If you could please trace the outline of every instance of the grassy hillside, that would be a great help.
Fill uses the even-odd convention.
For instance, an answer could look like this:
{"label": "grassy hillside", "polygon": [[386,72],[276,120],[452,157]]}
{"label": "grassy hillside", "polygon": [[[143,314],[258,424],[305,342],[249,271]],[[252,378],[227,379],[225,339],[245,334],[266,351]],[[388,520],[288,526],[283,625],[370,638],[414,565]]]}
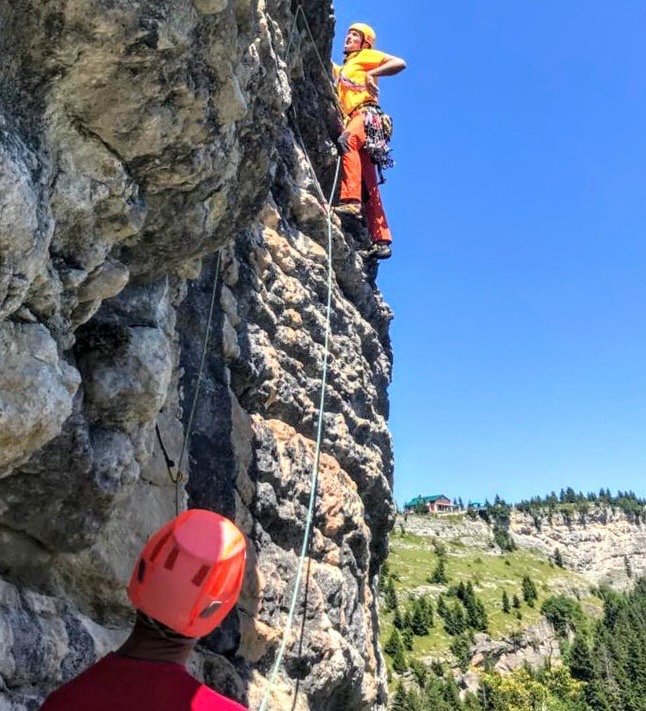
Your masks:
{"label": "grassy hillside", "polygon": [[[451,539],[397,532],[391,536],[391,553],[380,583],[383,592],[390,588],[395,590],[400,616],[413,613],[414,599],[422,597],[429,601],[434,612],[434,622],[425,636],[413,635],[412,650],[406,650],[407,660],[414,659],[429,664],[435,659],[454,666],[459,662],[450,648],[456,636],[447,634],[444,621],[437,612],[440,595],[450,607],[456,602],[456,590],[460,583],[471,584],[474,593],[486,612],[486,631],[494,639],[517,636],[540,620],[542,603],[551,596],[562,594],[571,595],[579,600],[584,610],[596,616],[601,614],[601,601],[590,594],[589,585],[581,576],[557,566],[538,552],[523,550],[503,552],[497,547],[487,547],[487,543],[476,546],[465,544],[464,540],[473,540],[473,536],[462,536]],[[382,633],[382,644],[387,647],[392,635],[395,611],[384,604],[381,611]],[[533,581],[536,595],[529,605],[523,597],[523,578],[528,577]],[[429,581],[443,558],[446,582],[439,584]],[[459,531],[460,525],[468,527],[469,521],[446,521]],[[508,613],[503,610],[503,591],[506,591],[510,605]],[[392,593],[383,597],[384,602],[392,601]],[[392,656],[387,655],[387,661],[392,671]],[[514,596],[518,598],[519,607],[513,607]]]}

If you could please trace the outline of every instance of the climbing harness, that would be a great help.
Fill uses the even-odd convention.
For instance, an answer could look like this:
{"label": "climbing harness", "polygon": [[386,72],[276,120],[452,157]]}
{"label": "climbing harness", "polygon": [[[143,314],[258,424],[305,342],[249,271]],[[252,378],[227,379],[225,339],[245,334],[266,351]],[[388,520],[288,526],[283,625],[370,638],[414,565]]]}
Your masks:
{"label": "climbing harness", "polygon": [[[332,251],[332,211],[330,206],[335,196],[340,173],[341,161],[340,156],[336,162],[335,173],[329,199],[326,199],[319,182],[316,180],[317,189],[323,202],[327,205],[327,267],[328,271],[324,350],[316,434],[314,457],[310,481],[310,493],[305,526],[295,581],[286,623],[283,629],[282,639],[259,709],[263,711],[267,709],[272,689],[283,661],[294,620],[306,561],[309,548],[318,483],[323,425],[329,354],[333,276]],[[325,67],[317,47],[302,6],[298,5],[287,50],[291,48],[293,35],[297,26],[298,14],[302,14],[306,27],[324,71]],[[315,177],[314,169],[297,127],[302,149],[309,162]],[[302,626],[301,631],[301,642],[304,630]],[[298,118],[294,109],[295,120]]]}

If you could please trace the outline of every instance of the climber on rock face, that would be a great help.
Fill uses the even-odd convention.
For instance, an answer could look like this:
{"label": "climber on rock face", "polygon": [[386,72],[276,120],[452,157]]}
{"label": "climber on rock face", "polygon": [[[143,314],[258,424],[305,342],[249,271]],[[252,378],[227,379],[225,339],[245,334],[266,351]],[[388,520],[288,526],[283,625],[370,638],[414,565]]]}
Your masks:
{"label": "climber on rock face", "polygon": [[377,77],[395,75],[405,69],[406,64],[403,59],[389,55],[375,49],[376,35],[371,27],[362,23],[354,23],[348,30],[344,46],[344,64],[333,66],[339,102],[344,114],[345,127],[337,142],[342,154],[342,179],[339,202],[334,211],[342,217],[354,217],[361,220],[364,212],[373,245],[367,256],[378,259],[390,258],[392,238],[385,215],[378,185],[377,168],[392,166],[388,145],[392,124],[379,108]]}
{"label": "climber on rock face", "polygon": [[128,588],[128,595],[137,612],[136,622],[129,638],[116,652],[111,653],[49,696],[40,711],[245,711],[244,707],[220,695],[191,676],[185,667],[198,639],[216,628],[234,606],[240,593],[245,568],[246,544],[244,536],[231,521],[210,511],[194,509],[181,514],[157,531],[146,544],[135,566]]}

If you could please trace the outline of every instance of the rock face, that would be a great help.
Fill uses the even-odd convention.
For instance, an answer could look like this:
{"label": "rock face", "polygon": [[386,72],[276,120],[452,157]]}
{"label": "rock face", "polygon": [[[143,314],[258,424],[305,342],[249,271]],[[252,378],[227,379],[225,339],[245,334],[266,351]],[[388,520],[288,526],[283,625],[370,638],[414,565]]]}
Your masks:
{"label": "rock face", "polygon": [[[21,0],[0,2],[0,363],[0,710],[36,709],[45,694],[121,642],[131,617],[124,590],[136,553],[151,532],[175,513],[175,495],[159,442],[190,477],[177,496],[181,504],[209,508],[233,517],[249,537],[249,565],[240,606],[204,644],[194,666],[203,679],[255,709],[283,634],[304,531],[314,457],[325,338],[328,220],[319,182],[327,195],[333,186],[334,154],[328,128],[334,109],[326,79],[301,22],[293,35],[292,4],[284,0]],[[384,709],[387,689],[378,639],[375,586],[393,519],[391,441],[387,426],[391,356],[388,329],[392,316],[357,251],[357,241],[333,217],[330,355],[316,505],[301,603],[270,709]],[[329,54],[333,21],[330,5],[310,0],[302,4],[322,56]],[[207,333],[203,375],[197,376]],[[178,462],[190,424],[185,458]]]}
{"label": "rock face", "polygon": [[494,670],[504,674],[527,664],[534,669],[542,667],[548,659],[550,663],[561,659],[561,654],[559,640],[551,624],[543,618],[538,623],[524,630],[522,634],[504,638],[500,640],[493,640],[486,634],[476,634],[472,654],[471,664],[477,668],[484,669],[488,662]]}
{"label": "rock face", "polygon": [[453,672],[461,689],[476,694],[480,686],[480,673],[488,668],[504,675],[526,665],[534,669],[540,669],[547,663],[551,664],[560,662],[562,658],[559,640],[551,624],[542,618],[537,624],[525,629],[523,633],[495,640],[483,633],[477,633],[471,651],[471,669],[465,673]]}
{"label": "rock face", "polygon": [[543,521],[539,531],[530,515],[517,513],[511,517],[511,532],[518,546],[536,548],[551,556],[559,549],[565,566],[584,575],[595,585],[607,584],[622,590],[630,585],[629,573],[635,577],[646,575],[646,527],[628,519],[621,511],[602,506],[592,508],[584,517],[578,516],[573,520],[566,520],[561,514],[555,513],[551,522]]}
{"label": "rock face", "polygon": [[436,537],[441,540],[458,540],[471,548],[480,548],[484,549],[493,548],[494,542],[491,527],[480,518],[471,519],[459,514],[450,514],[448,515],[408,515],[404,518],[400,515],[397,520],[397,526],[402,528],[407,532],[426,537]]}

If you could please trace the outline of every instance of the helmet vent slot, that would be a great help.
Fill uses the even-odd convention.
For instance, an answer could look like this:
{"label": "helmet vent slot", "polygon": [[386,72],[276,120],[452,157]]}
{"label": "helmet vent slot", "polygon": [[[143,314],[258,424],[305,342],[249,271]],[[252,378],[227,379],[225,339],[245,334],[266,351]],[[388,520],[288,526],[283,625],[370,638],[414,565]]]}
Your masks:
{"label": "helmet vent slot", "polygon": [[179,553],[179,548],[174,547],[168,556],[164,565],[167,570],[172,570],[178,557]]}
{"label": "helmet vent slot", "polygon": [[173,533],[169,531],[169,532],[158,541],[153,550],[150,556],[150,562],[154,562],[157,557],[166,543],[167,543]]}
{"label": "helmet vent slot", "polygon": [[199,587],[204,581],[210,570],[210,566],[204,565],[200,567],[200,568],[194,577],[193,576],[192,582],[195,586]]}

